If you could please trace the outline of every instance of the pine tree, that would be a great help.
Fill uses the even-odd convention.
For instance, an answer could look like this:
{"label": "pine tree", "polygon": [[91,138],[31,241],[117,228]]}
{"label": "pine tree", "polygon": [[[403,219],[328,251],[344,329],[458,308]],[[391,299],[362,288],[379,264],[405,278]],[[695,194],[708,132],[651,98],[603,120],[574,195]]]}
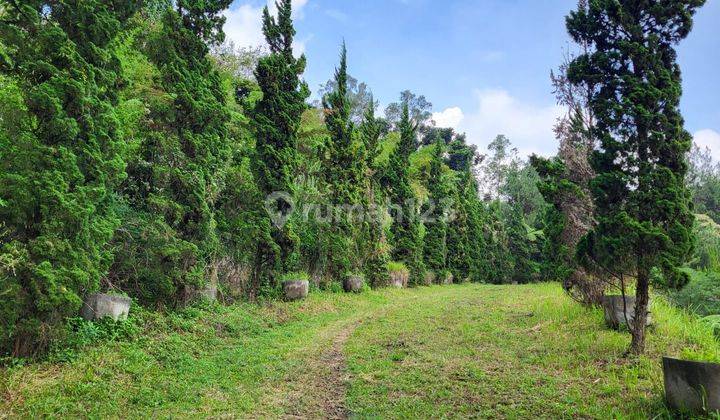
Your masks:
{"label": "pine tree", "polygon": [[360,269],[360,262],[355,252],[357,248],[354,242],[359,239],[360,225],[357,219],[363,199],[363,186],[365,178],[363,150],[362,143],[355,141],[355,127],[351,119],[351,106],[348,95],[347,51],[343,42],[340,64],[335,73],[335,90],[322,99],[326,115],[325,120],[330,136],[325,167],[331,200],[337,211],[335,221],[329,232],[331,238],[329,251],[331,265],[330,274],[345,276],[349,271]]}
{"label": "pine tree", "polygon": [[383,222],[383,215],[381,209],[385,199],[381,186],[382,168],[378,167],[377,160],[381,150],[379,145],[382,132],[382,126],[375,115],[375,101],[371,96],[370,103],[365,111],[362,123],[359,130],[360,137],[363,143],[364,157],[367,185],[367,199],[365,203],[369,207],[364,221],[367,241],[367,256],[364,264],[366,276],[372,286],[376,287],[385,285],[388,279],[387,266],[389,259],[387,249],[387,242]]}
{"label": "pine tree", "polygon": [[[263,13],[263,31],[271,53],[260,59],[254,75],[263,94],[253,113],[257,141],[254,168],[260,191],[267,196],[277,192],[293,194],[293,171],[297,164],[297,133],[309,93],[306,83],[301,80],[306,64],[306,57],[294,58],[292,44],[296,33],[293,26],[291,0],[282,0],[277,3],[278,15],[273,17],[266,6]],[[276,287],[277,276],[298,270],[297,236],[294,231],[292,221],[280,227],[274,226],[267,218],[263,238],[259,241],[255,267],[255,289]],[[271,210],[275,213],[286,214],[290,211],[290,204],[278,199]]]}
{"label": "pine tree", "polygon": [[5,291],[0,303],[0,350],[9,350],[18,356],[44,350],[50,338],[46,332],[67,316],[77,315],[84,294],[97,290],[113,256],[108,244],[119,223],[116,213],[113,192],[123,178],[125,169],[123,132],[115,114],[119,91],[123,80],[120,64],[111,45],[137,7],[136,1],[67,0],[62,2],[28,1],[4,3],[0,34],[5,52],[0,60],[0,72],[15,79],[23,107],[17,111],[28,123],[22,125],[21,132],[12,133],[13,142],[0,155],[0,209],[0,219],[6,223],[0,237],[0,261],[10,262],[11,270],[0,270],[0,289]]}
{"label": "pine tree", "polygon": [[598,225],[583,241],[581,247],[588,261],[624,282],[629,277],[636,277],[636,311],[632,328],[632,343],[628,352],[638,354],[644,352],[651,269],[660,268],[669,286],[682,286],[687,280],[679,268],[691,254],[693,217],[685,177],[687,170],[686,154],[690,150],[692,138],[684,128],[679,106],[681,91],[681,78],[675,45],[690,33],[693,15],[705,0],[630,1],[596,0],[570,14],[567,19],[568,32],[578,42],[592,44],[593,51],[575,58],[569,69],[570,80],[577,84],[596,83],[597,88],[591,93],[591,105],[597,121],[592,135],[600,141],[599,150],[593,155],[592,163],[597,175],[592,183]]}
{"label": "pine tree", "polygon": [[424,257],[427,268],[433,271],[439,281],[442,281],[446,275],[447,263],[447,220],[449,193],[447,185],[443,177],[445,143],[438,137],[434,146],[434,151],[430,165],[429,176],[427,182],[430,199],[434,208],[433,219],[427,225],[425,240],[425,248]]}
{"label": "pine tree", "polygon": [[389,159],[386,177],[384,184],[388,190],[388,197],[390,202],[399,212],[393,215],[395,219],[391,227],[391,231],[393,243],[393,257],[396,261],[405,263],[410,271],[410,283],[416,285],[420,284],[424,281],[425,269],[423,261],[423,245],[421,239],[421,223],[414,193],[411,186],[409,170],[411,153],[415,150],[416,141],[416,128],[411,121],[407,104],[404,104],[402,112],[402,116],[399,124],[400,140]]}
{"label": "pine tree", "polygon": [[215,266],[220,246],[216,223],[215,205],[223,187],[225,171],[231,156],[227,128],[229,118],[221,79],[208,56],[209,46],[221,43],[224,39],[222,14],[232,0],[179,0],[170,8],[165,9],[161,19],[161,26],[150,42],[149,57],[160,75],[158,89],[166,94],[166,101],[152,101],[143,141],[139,148],[139,158],[131,164],[128,170],[130,176],[122,189],[130,208],[124,222],[129,238],[120,245],[122,251],[113,268],[114,276],[126,287],[134,290],[143,301],[166,304],[182,303],[194,290],[216,280]]}

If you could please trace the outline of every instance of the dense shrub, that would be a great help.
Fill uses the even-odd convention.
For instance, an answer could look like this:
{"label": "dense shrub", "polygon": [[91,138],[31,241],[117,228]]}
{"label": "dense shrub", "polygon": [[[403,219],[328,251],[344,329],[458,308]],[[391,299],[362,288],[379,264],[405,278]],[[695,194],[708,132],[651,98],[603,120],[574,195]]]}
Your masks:
{"label": "dense shrub", "polygon": [[682,290],[670,292],[670,297],[673,302],[679,306],[687,308],[701,316],[716,315],[720,315],[720,273],[705,273],[689,269],[683,270],[689,275],[690,281]]}
{"label": "dense shrub", "polygon": [[696,215],[695,230],[695,234],[697,238],[697,242],[693,260],[691,262],[691,266],[697,269],[702,270],[716,272],[720,272],[720,225],[707,215]]}

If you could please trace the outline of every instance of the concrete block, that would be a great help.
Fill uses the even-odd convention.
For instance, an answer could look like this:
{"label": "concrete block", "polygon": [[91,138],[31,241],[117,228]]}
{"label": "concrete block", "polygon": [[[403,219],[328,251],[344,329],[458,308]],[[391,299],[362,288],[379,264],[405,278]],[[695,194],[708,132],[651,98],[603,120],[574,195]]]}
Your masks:
{"label": "concrete block", "polygon": [[697,414],[714,414],[720,410],[720,364],[689,361],[663,357],[663,364],[664,378],[666,399],[670,406],[678,410],[687,410]]}
{"label": "concrete block", "polygon": [[[623,301],[623,296],[617,295],[611,296],[604,296],[602,302],[606,324],[611,328],[618,329],[622,326],[627,326],[626,318],[631,324],[634,320],[635,306],[635,297],[625,296],[625,301]],[[650,325],[651,321],[650,317],[648,314],[647,325]]]}
{"label": "concrete block", "polygon": [[304,299],[308,296],[309,290],[309,281],[305,280],[289,280],[283,282],[283,290],[285,299],[290,301],[295,300],[300,300]]}
{"label": "concrete block", "polygon": [[116,321],[126,320],[128,316],[131,303],[131,298],[117,295],[111,295],[99,293],[95,293],[87,296],[83,305],[81,312],[83,318],[91,321],[109,317]]}
{"label": "concrete block", "polygon": [[409,276],[409,272],[405,270],[400,270],[398,271],[392,271],[388,274],[390,274],[390,286],[396,288],[405,288],[408,286]]}
{"label": "concrete block", "polygon": [[362,276],[354,275],[349,275],[344,279],[343,283],[343,287],[345,292],[352,293],[357,293],[361,291],[364,283],[364,280]]}

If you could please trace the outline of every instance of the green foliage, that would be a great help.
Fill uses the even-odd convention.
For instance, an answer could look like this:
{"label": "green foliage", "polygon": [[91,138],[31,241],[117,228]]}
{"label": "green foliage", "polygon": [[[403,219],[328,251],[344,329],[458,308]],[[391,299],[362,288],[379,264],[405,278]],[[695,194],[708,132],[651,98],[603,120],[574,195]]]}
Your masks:
{"label": "green foliage", "polygon": [[206,283],[220,249],[215,207],[224,183],[227,164],[231,156],[227,124],[230,119],[221,77],[208,56],[208,46],[223,41],[222,14],[230,0],[221,0],[206,2],[188,0],[177,2],[174,8],[166,9],[155,31],[151,33],[147,53],[150,62],[157,69],[158,83],[154,88],[163,93],[150,92],[148,116],[143,122],[143,137],[128,168],[129,177],[123,187],[123,197],[126,204],[124,228],[118,238],[119,255],[113,268],[113,276],[128,290],[133,289],[141,301],[174,305],[183,300],[187,290],[201,287]]}
{"label": "green foliage", "polygon": [[684,269],[690,279],[688,284],[681,290],[671,290],[669,295],[672,302],[681,307],[688,309],[702,317],[713,315],[720,315],[720,298],[720,273],[706,273],[689,269]]}
{"label": "green foliage", "polygon": [[541,221],[542,228],[547,240],[543,242],[542,252],[545,257],[541,270],[541,274],[544,279],[554,281],[566,282],[574,270],[575,264],[574,256],[576,251],[573,244],[567,241],[568,216],[563,213],[566,209],[567,197],[583,194],[578,185],[571,180],[567,167],[560,158],[547,159],[533,155],[530,161],[531,165],[537,172],[541,179],[538,185],[538,189],[546,201],[553,206],[546,209]]}
{"label": "green foliage", "polygon": [[0,61],[0,72],[3,76],[3,91],[11,94],[3,99],[3,112],[13,102],[17,108],[9,118],[2,117],[0,164],[0,218],[5,223],[0,250],[0,289],[4,295],[0,309],[0,351],[11,351],[20,356],[43,351],[49,341],[45,331],[79,309],[82,295],[97,288],[113,257],[108,244],[119,221],[113,209],[113,192],[124,176],[124,134],[114,109],[123,77],[119,62],[111,46],[126,21],[135,12],[136,2],[90,0],[58,2],[29,1],[4,3],[0,34],[7,59]]}
{"label": "green foliage", "polygon": [[[685,184],[687,169],[686,156],[692,144],[692,136],[685,130],[680,110],[681,78],[675,46],[690,33],[694,12],[706,2],[702,0],[673,0],[660,3],[635,2],[593,1],[586,7],[582,5],[567,17],[567,28],[572,38],[580,44],[590,44],[594,49],[577,57],[570,65],[568,72],[571,83],[595,87],[590,101],[596,122],[591,134],[600,141],[600,148],[592,157],[593,167],[597,175],[591,184],[597,208],[597,226],[582,244],[582,250],[587,259],[612,273],[637,274],[637,310],[642,321],[646,315],[650,270],[654,267],[662,268],[669,285],[679,287],[687,283],[687,275],[678,270],[692,252],[692,227],[691,196]],[[642,352],[644,347],[644,320],[633,332],[632,352]]]}
{"label": "green foliage", "polygon": [[429,191],[429,197],[432,203],[432,219],[428,221],[426,229],[424,244],[425,248],[424,257],[427,268],[437,274],[447,269],[447,216],[450,209],[450,191],[443,176],[444,162],[443,154],[444,154],[445,145],[439,137],[434,147],[427,183]]}
{"label": "green foliage", "polygon": [[297,281],[295,280],[304,281],[308,281],[310,280],[310,276],[306,272],[302,271],[297,271],[295,272],[284,273],[277,279],[281,282],[288,281]]}
{"label": "green foliage", "polygon": [[694,231],[697,241],[694,255],[690,265],[699,270],[720,273],[720,226],[712,219],[708,216],[699,214],[695,216],[695,227]]}
{"label": "green foliage", "polygon": [[409,272],[407,265],[405,263],[396,261],[391,261],[387,262],[387,270],[390,272]]}
{"label": "green foliage", "polygon": [[407,265],[410,271],[410,284],[417,285],[421,284],[424,279],[425,269],[423,259],[423,246],[421,234],[421,223],[418,206],[410,182],[409,170],[411,153],[415,150],[416,128],[411,121],[407,104],[404,104],[399,126],[400,134],[400,141],[390,157],[383,182],[386,189],[389,202],[400,211],[392,215],[395,219],[391,227],[391,239],[394,246],[392,255],[395,260],[403,262]]}
{"label": "green foliage", "polygon": [[340,275],[349,270],[361,270],[361,260],[357,258],[357,244],[361,228],[353,211],[365,204],[364,195],[367,191],[366,184],[367,169],[363,139],[356,141],[355,134],[355,126],[351,119],[351,103],[348,94],[347,47],[343,44],[341,54],[340,66],[336,69],[335,78],[336,89],[325,96],[323,103],[325,111],[325,121],[330,137],[327,144],[326,159],[324,166],[326,177],[325,181],[330,194],[330,202],[339,211],[327,232],[330,244],[328,251],[330,263],[327,271],[330,276]]}
{"label": "green foliage", "polygon": [[687,178],[687,184],[692,193],[695,212],[705,214],[712,218],[716,223],[720,223],[720,163],[714,162],[711,152],[709,148],[702,149],[696,145],[692,148],[689,158],[690,167]]}
{"label": "green foliage", "polygon": [[60,362],[71,362],[79,358],[81,353],[89,347],[100,345],[106,342],[131,340],[137,338],[142,331],[138,318],[134,317],[123,321],[115,321],[110,318],[104,318],[100,320],[91,322],[78,317],[66,318],[64,328],[60,333],[60,337],[51,344],[48,360],[55,363]]}
{"label": "green foliage", "polygon": [[[266,6],[263,13],[263,31],[271,53],[259,60],[255,76],[263,96],[256,106],[252,114],[255,126],[256,148],[253,164],[259,191],[266,196],[276,192],[292,193],[294,171],[298,165],[298,148],[297,135],[302,115],[306,108],[305,101],[309,95],[308,86],[300,79],[307,63],[304,55],[297,60],[293,55],[292,43],[296,32],[293,26],[291,0],[280,0],[277,18],[271,15]],[[261,234],[255,260],[256,272],[264,275],[255,279],[257,288],[272,286],[275,276],[298,269],[299,262],[297,233],[292,222],[280,227],[273,227],[267,222],[269,229]],[[289,203],[278,199],[271,210],[275,213],[286,214],[290,211]]]}
{"label": "green foliage", "polygon": [[384,203],[385,199],[381,185],[383,169],[378,160],[381,150],[380,138],[382,133],[382,127],[375,115],[375,107],[374,100],[371,100],[364,114],[363,120],[359,130],[359,135],[363,144],[366,175],[368,179],[367,196],[365,204],[376,210],[370,218],[366,218],[363,228],[363,238],[366,244],[364,255],[364,268],[366,276],[373,287],[385,286],[389,280],[386,265],[389,260],[389,249],[384,221],[385,214],[378,214]]}

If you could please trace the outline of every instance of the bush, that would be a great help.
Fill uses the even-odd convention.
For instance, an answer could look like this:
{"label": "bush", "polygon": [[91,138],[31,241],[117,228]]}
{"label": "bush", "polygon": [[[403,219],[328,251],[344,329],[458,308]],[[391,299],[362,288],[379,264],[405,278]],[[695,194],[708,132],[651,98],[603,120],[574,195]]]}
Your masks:
{"label": "bush", "polygon": [[401,262],[391,261],[387,263],[387,268],[389,272],[405,272],[409,273],[409,271],[406,265]]}
{"label": "bush", "polygon": [[690,269],[683,269],[690,277],[690,283],[681,290],[670,292],[670,300],[677,305],[688,309],[694,312],[700,316],[707,316],[720,314],[720,273],[705,273]]}
{"label": "bush", "polygon": [[60,335],[60,337],[53,341],[50,347],[49,360],[53,362],[69,362],[75,360],[82,349],[88,346],[102,342],[108,342],[122,340],[129,340],[138,336],[141,332],[141,328],[135,317],[124,321],[115,321],[110,318],[106,318],[93,322],[77,317],[67,319],[63,330]]}
{"label": "bush", "polygon": [[285,281],[308,281],[310,280],[310,276],[305,272],[299,271],[297,272],[292,272],[284,274],[280,277],[280,281],[281,283]]}
{"label": "bush", "polygon": [[691,265],[697,269],[716,272],[720,272],[720,226],[708,216],[700,214],[696,215],[695,233],[697,237],[697,244],[695,253],[695,257]]}

